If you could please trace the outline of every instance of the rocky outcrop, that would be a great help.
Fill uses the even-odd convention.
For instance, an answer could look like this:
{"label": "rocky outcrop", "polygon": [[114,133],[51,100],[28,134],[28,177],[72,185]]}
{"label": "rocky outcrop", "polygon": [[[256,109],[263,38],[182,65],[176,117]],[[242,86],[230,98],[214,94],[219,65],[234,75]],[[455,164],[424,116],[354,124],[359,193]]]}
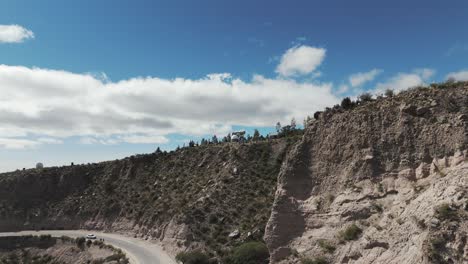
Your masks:
{"label": "rocky outcrop", "polygon": [[[463,217],[451,225],[449,235],[444,235],[443,251],[439,255],[450,263],[461,263],[466,260],[467,248],[462,243],[466,240],[467,226],[466,211],[462,207],[466,204],[467,176],[466,160],[468,141],[468,86],[465,82],[448,87],[411,89],[396,96],[365,103],[347,111],[327,111],[309,125],[303,138],[288,155],[279,175],[278,185],[271,215],[266,230],[265,238],[271,254],[271,263],[298,263],[300,258],[324,257],[331,263],[416,263],[429,262],[428,244],[435,232],[430,225],[433,220],[434,208],[447,201]],[[349,240],[343,239],[344,231],[354,223],[364,232],[360,236]],[[328,251],[319,245],[319,241],[328,241],[334,249]],[[417,225],[429,226],[422,231]]]}

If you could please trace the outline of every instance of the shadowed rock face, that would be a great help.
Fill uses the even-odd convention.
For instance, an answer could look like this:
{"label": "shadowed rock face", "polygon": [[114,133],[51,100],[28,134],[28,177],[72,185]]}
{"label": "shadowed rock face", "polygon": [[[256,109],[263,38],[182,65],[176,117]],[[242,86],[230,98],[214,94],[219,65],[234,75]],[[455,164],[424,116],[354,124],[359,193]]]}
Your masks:
{"label": "shadowed rock face", "polygon": [[[354,222],[362,226],[377,223],[372,217],[381,217],[386,214],[384,205],[377,205],[380,209],[373,208],[372,202],[389,202],[397,197],[406,197],[406,192],[428,177],[463,163],[468,145],[468,83],[460,83],[447,87],[414,89],[400,94],[396,96],[366,103],[348,111],[336,112],[331,111],[323,113],[318,120],[313,121],[306,130],[303,139],[290,151],[280,172],[276,194],[271,216],[266,229],[265,240],[270,250],[272,264],[286,258],[285,263],[296,263],[299,259],[290,255],[297,251],[305,257],[322,255],[333,263],[391,263],[378,258],[388,253],[383,252],[404,253],[403,244],[387,237],[388,241],[375,241],[367,245],[352,242],[339,244],[338,234],[341,229]],[[317,244],[318,239],[327,239],[337,244],[335,253],[324,253]],[[363,257],[367,251],[369,252],[378,247],[380,252],[373,251],[375,258]],[[420,263],[419,256],[414,255],[407,263]],[[419,196],[415,195],[407,197],[408,204]],[[423,251],[422,244],[414,250]],[[387,210],[396,210],[390,206]],[[394,211],[395,216],[400,212]]]}

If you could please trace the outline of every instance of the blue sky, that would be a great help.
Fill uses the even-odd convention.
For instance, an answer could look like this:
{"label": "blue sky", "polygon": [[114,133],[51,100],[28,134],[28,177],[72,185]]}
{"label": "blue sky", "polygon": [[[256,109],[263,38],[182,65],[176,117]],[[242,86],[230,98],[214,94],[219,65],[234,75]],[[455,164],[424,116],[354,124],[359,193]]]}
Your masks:
{"label": "blue sky", "polygon": [[[411,86],[444,80],[449,76],[462,80],[468,79],[467,65],[468,53],[468,1],[303,1],[89,1],[67,1],[49,0],[39,1],[5,0],[0,3],[0,39],[0,100],[4,106],[0,110],[0,171],[33,166],[37,160],[52,165],[112,159],[136,153],[153,151],[158,144],[168,150],[190,139],[213,134],[224,134],[234,129],[258,127],[266,133],[276,121],[287,122],[294,116],[300,122],[305,116],[336,102],[343,96],[355,96],[364,91],[378,93],[387,88],[402,90]],[[75,119],[82,125],[70,124],[69,119]]]}

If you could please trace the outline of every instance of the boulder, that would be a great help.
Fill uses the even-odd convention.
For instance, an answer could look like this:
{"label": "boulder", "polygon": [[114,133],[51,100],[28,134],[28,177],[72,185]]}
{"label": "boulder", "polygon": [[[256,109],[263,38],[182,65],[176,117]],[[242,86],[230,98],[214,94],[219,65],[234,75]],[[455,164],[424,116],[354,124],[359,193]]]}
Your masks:
{"label": "boulder", "polygon": [[415,175],[416,179],[420,179],[428,177],[430,175],[431,165],[423,162],[424,163],[421,163],[415,171]]}
{"label": "boulder", "polygon": [[236,239],[236,238],[240,237],[240,231],[237,229],[233,231],[227,236],[232,239]]}
{"label": "boulder", "polygon": [[430,109],[426,107],[418,107],[416,110],[416,114],[419,116],[423,116],[429,113],[430,113]]}
{"label": "boulder", "polygon": [[408,168],[410,169],[405,169],[401,171],[398,173],[398,177],[403,177],[409,180],[414,181],[416,180],[416,174],[414,169]]}

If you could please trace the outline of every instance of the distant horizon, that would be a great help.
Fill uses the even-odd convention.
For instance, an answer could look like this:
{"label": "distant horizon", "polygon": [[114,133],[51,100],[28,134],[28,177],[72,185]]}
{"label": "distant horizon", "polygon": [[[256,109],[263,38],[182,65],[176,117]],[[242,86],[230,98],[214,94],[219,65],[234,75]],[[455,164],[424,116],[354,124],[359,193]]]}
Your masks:
{"label": "distant horizon", "polygon": [[287,123],[294,117],[299,125],[306,116],[338,103],[346,96],[354,98],[364,92],[378,94],[389,88],[398,92],[416,86],[445,81],[449,78],[460,81],[468,81],[468,22],[466,1],[422,1],[379,3],[367,0],[349,2],[339,1],[298,1],[293,4],[280,1],[237,1],[233,3],[218,1],[99,1],[85,0],[71,3],[55,0],[36,2],[8,0],[0,4],[0,172],[33,167],[41,161],[46,167],[112,160],[140,153],[151,153],[158,147],[164,150],[171,150],[187,141],[226,135],[234,130],[245,129],[251,134],[256,127],[263,135],[273,131],[276,122]]}

